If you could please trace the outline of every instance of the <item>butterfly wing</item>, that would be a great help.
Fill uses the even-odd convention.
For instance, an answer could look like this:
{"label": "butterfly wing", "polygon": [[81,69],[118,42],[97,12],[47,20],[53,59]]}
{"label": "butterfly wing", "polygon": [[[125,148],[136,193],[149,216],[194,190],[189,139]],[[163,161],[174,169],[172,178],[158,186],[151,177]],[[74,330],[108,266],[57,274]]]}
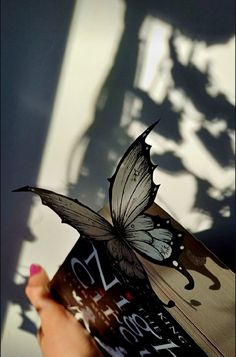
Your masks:
{"label": "butterfly wing", "polygon": [[187,278],[188,284],[184,287],[189,290],[194,288],[194,282],[192,277],[179,260],[180,255],[184,248],[184,233],[174,228],[171,224],[170,219],[165,219],[158,216],[152,216],[144,214],[137,217],[126,229],[126,239],[128,243],[135,251],[146,259],[154,263],[172,267],[179,271],[183,275]]}
{"label": "butterfly wing", "polygon": [[110,204],[111,214],[114,226],[119,234],[135,251],[150,261],[159,264],[171,266],[178,270],[187,277],[189,283],[185,287],[189,289],[193,287],[193,280],[190,275],[178,261],[181,252],[184,248],[182,239],[171,232],[168,227],[164,228],[158,227],[155,223],[155,219],[143,214],[154,202],[157,191],[159,187],[153,181],[153,172],[156,166],[152,164],[150,157],[150,148],[152,147],[145,142],[147,136],[157,123],[156,122],[145,130],[134,142],[126,152],[120,161],[114,174],[110,180]]}
{"label": "butterfly wing", "polygon": [[157,228],[152,217],[144,214],[138,216],[126,229],[126,239],[130,245],[142,255],[149,260],[155,262],[159,263],[166,259],[170,258],[172,251],[171,245],[173,238],[173,234],[169,230],[162,228]]}
{"label": "butterfly wing", "polygon": [[[129,148],[119,163],[114,175],[110,180],[110,188],[109,192],[111,213],[114,227],[108,223],[105,219],[83,204],[78,201],[48,190],[26,186],[14,191],[29,191],[37,194],[41,197],[42,203],[46,205],[56,212],[61,218],[63,223],[67,223],[76,229],[83,236],[89,239],[101,240],[107,242],[108,249],[113,257],[119,261],[119,265],[130,277],[134,272],[134,275],[139,276],[143,275],[135,255],[130,254],[129,249],[131,247],[147,259],[155,263],[172,262],[174,267],[183,270],[179,263],[174,259],[180,255],[180,244],[178,240],[174,239],[168,229],[161,229],[156,226],[154,220],[143,213],[153,204],[158,187],[153,181],[153,172],[156,166],[151,163],[150,156],[150,148],[152,147],[145,142],[147,136],[156,124],[155,122],[139,136]],[[128,265],[132,266],[130,271]]]}
{"label": "butterfly wing", "polygon": [[[107,248],[113,258],[112,263],[113,267],[117,268],[118,272],[122,272],[123,279],[128,277],[128,282],[129,286],[137,286],[137,279],[139,282],[139,287],[143,286],[144,290],[149,288],[152,292],[152,288],[148,276],[148,275],[140,261],[136,256],[136,255],[129,245],[120,242],[119,239],[112,239],[107,242]],[[164,306],[169,308],[175,306],[174,302],[170,299],[166,304],[158,298],[159,302]],[[151,276],[150,275],[150,280],[153,280]],[[145,289],[144,287],[143,283],[145,285]]]}
{"label": "butterfly wing", "polygon": [[107,240],[112,239],[113,235],[113,228],[108,221],[106,221],[103,217],[75,199],[75,200],[48,190],[26,186],[14,191],[27,191],[35,193],[39,195],[41,199],[43,204],[49,207],[56,213],[57,213],[62,220],[62,223],[66,223],[74,228],[82,235],[88,238],[99,240]]}
{"label": "butterfly wing", "polygon": [[139,279],[143,279],[147,278],[147,276],[144,269],[142,265],[139,261],[132,249],[127,245],[125,244],[121,244],[119,240],[117,239],[112,239],[107,242],[107,248],[113,258],[115,258],[115,265],[129,278],[134,279],[138,278]]}
{"label": "butterfly wing", "polygon": [[114,226],[119,230],[123,230],[127,226],[140,214],[149,208],[153,203],[159,186],[155,185],[153,181],[153,172],[156,166],[151,163],[150,156],[150,150],[151,146],[146,143],[145,140],[147,136],[156,124],[154,123],[141,134],[128,149],[119,163],[113,176],[109,179],[110,183],[110,187],[109,191],[111,214]]}

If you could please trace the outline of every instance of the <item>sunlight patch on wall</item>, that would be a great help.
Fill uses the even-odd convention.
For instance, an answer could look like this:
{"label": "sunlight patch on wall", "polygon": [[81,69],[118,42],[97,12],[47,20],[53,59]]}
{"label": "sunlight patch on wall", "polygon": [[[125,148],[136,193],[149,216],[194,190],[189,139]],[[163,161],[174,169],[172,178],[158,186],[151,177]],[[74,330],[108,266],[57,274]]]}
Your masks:
{"label": "sunlight patch on wall", "polygon": [[216,44],[207,46],[203,41],[194,41],[179,33],[175,38],[175,42],[178,54],[178,58],[183,65],[187,65],[189,63],[193,63],[202,73],[206,73],[208,70],[211,80],[208,89],[209,93],[214,96],[220,92],[225,94],[228,100],[233,104],[235,104],[235,36],[231,38],[228,42],[221,44]]}
{"label": "sunlight patch on wall", "polygon": [[193,53],[192,62],[200,68],[207,68],[209,72],[211,80],[210,86],[207,88],[212,95],[220,93],[224,93],[229,101],[233,104],[235,104],[235,37],[232,37],[227,43],[223,44],[212,45],[207,47],[204,43],[200,43],[196,44],[195,48]]}
{"label": "sunlight patch on wall", "polygon": [[[190,39],[176,31],[173,27],[157,18],[147,16],[140,31],[140,44],[139,57],[135,80],[135,87],[145,92],[157,104],[167,101],[171,102],[174,112],[179,113],[178,128],[181,139],[179,143],[158,134],[151,133],[149,140],[153,147],[152,152],[160,155],[170,153],[179,158],[186,172],[173,175],[158,168],[157,180],[166,184],[158,191],[157,202],[185,226],[193,232],[197,232],[211,228],[212,224],[212,219],[209,213],[198,210],[194,207],[198,184],[197,179],[208,182],[210,189],[208,194],[213,191],[217,193],[221,200],[235,190],[234,183],[235,172],[232,166],[222,167],[200,139],[197,133],[204,128],[216,139],[225,132],[232,144],[232,152],[235,139],[235,134],[233,130],[228,129],[226,121],[221,117],[210,120],[196,108],[190,96],[181,89],[176,87],[171,76],[171,71],[174,65],[170,56],[170,39],[173,35],[175,49],[179,62],[184,66],[194,66],[207,77],[209,83],[206,89],[212,98],[220,92],[234,104],[234,70],[234,51],[235,47],[234,38],[224,44],[208,46],[203,42]],[[128,128],[128,133],[134,140],[146,127],[137,121],[132,121]],[[130,102],[130,115],[126,110],[126,118],[131,117],[132,107]],[[226,217],[229,213],[226,208],[221,213]],[[181,190],[185,187],[184,194]],[[128,118],[125,123],[129,123]]]}
{"label": "sunlight patch on wall", "polygon": [[[66,187],[67,183],[66,169],[71,149],[92,122],[96,100],[103,82],[113,63],[114,58],[119,40],[123,30],[122,18],[124,10],[120,1],[112,1],[104,0],[100,2],[99,7],[96,6],[96,1],[78,1],[76,5],[73,17],[64,58],[52,116],[51,124],[46,143],[41,167],[39,175],[38,182],[41,185],[53,187]],[[55,164],[55,158],[60,158]],[[95,55],[96,61],[93,60]]]}
{"label": "sunlight patch on wall", "polygon": [[167,88],[171,85],[172,81],[170,74],[170,71],[172,64],[169,54],[168,41],[172,30],[172,26],[151,16],[147,16],[142,25],[139,36],[141,41],[138,62],[138,64],[134,86],[139,88],[149,93],[150,97],[158,103],[162,102],[167,93]]}
{"label": "sunlight patch on wall", "polygon": [[[102,83],[109,72],[113,62],[123,29],[123,20],[125,8],[123,2],[116,0],[101,0],[98,8],[96,0],[81,0],[76,2],[62,66],[51,120],[37,182],[37,186],[53,190],[67,195],[67,186],[76,180],[88,143],[87,137],[82,136],[92,121],[96,102]],[[60,219],[51,210],[42,205],[39,197],[33,197],[33,202],[30,213],[28,223],[33,235],[40,238],[32,243],[28,242],[24,245],[20,259],[19,267],[31,265],[32,260],[46,266],[50,275],[54,273],[79,236],[75,230],[67,225],[60,225]],[[57,246],[57,254],[52,256],[53,251]],[[73,151],[73,163],[70,159]],[[103,192],[99,192],[100,197]]]}

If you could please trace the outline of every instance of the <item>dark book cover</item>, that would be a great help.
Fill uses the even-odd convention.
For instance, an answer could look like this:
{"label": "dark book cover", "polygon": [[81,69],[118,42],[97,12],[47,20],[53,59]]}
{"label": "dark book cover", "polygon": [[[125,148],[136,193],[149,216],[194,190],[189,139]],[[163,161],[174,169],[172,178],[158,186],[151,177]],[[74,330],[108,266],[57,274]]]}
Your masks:
{"label": "dark book cover", "polygon": [[110,356],[151,356],[155,355],[168,356],[202,356],[206,355],[196,344],[193,340],[173,318],[153,291],[147,279],[129,278],[120,271],[116,263],[111,259],[102,242],[91,242],[86,239],[80,238],[75,245],[61,266],[51,282],[50,288],[54,298],[64,305],[85,327],[95,339],[104,354]]}

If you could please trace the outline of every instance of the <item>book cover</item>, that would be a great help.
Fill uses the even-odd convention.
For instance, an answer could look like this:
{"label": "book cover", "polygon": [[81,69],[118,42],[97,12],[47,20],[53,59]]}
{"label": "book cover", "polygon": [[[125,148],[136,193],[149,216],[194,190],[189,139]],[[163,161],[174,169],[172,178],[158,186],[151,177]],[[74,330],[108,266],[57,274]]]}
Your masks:
{"label": "book cover", "polygon": [[147,279],[127,278],[111,260],[102,243],[93,243],[81,238],[77,242],[52,280],[50,287],[54,298],[64,305],[87,329],[95,339],[105,354],[113,356],[144,356],[148,355],[179,356],[187,355],[198,356],[207,356],[194,341],[175,320],[161,302],[150,286]]}

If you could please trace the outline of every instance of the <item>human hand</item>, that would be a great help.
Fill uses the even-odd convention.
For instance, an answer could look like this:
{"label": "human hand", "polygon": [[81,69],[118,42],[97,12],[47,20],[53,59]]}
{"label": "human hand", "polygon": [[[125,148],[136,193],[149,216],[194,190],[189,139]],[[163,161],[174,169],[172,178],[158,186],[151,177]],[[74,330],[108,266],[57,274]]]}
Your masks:
{"label": "human hand", "polygon": [[54,301],[50,295],[48,288],[49,279],[46,273],[42,267],[38,265],[31,265],[30,270],[30,277],[25,291],[28,298],[39,314],[41,321],[41,326],[37,335],[40,347],[44,357],[102,357],[102,354],[96,345],[95,341],[76,319],[61,305]]}

